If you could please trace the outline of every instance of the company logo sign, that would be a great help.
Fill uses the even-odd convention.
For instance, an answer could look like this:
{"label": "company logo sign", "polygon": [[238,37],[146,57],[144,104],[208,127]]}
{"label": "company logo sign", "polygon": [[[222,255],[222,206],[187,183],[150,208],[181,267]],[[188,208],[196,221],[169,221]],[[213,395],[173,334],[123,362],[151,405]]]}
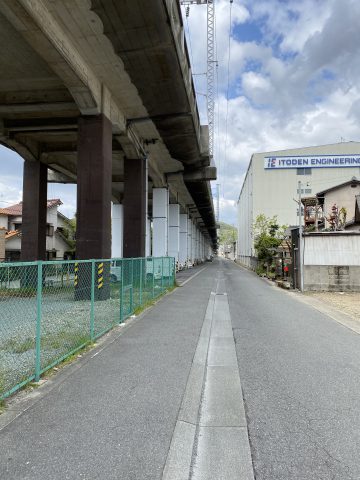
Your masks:
{"label": "company logo sign", "polygon": [[281,169],[304,168],[319,168],[360,167],[360,155],[356,154],[357,155],[329,155],[307,156],[270,156],[264,158],[264,169]]}

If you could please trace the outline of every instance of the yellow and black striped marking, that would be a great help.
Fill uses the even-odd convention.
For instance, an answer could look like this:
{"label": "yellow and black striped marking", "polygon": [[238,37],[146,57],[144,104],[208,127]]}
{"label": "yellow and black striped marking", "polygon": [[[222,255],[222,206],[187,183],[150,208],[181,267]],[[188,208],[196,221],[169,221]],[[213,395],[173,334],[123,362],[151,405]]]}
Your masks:
{"label": "yellow and black striped marking", "polygon": [[76,287],[78,284],[78,276],[79,264],[77,263],[75,263],[74,270],[74,286]]}
{"label": "yellow and black striped marking", "polygon": [[98,266],[98,289],[101,289],[103,287],[104,283],[103,275],[104,269],[104,264],[102,263],[101,262]]}

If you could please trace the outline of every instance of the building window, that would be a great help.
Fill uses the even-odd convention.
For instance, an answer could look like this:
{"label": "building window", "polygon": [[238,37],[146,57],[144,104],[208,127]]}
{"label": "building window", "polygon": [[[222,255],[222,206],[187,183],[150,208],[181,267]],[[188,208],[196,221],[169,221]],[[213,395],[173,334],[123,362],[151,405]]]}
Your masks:
{"label": "building window", "polygon": [[297,168],[297,175],[312,175],[312,169],[310,168]]}
{"label": "building window", "polygon": [[46,226],[46,236],[52,237],[54,234],[54,227],[55,226],[47,224],[49,225]]}
{"label": "building window", "polygon": [[[307,188],[305,189],[301,189],[301,194],[310,194],[312,193],[312,189],[311,188]],[[299,194],[300,193],[299,189],[297,189],[297,193]]]}

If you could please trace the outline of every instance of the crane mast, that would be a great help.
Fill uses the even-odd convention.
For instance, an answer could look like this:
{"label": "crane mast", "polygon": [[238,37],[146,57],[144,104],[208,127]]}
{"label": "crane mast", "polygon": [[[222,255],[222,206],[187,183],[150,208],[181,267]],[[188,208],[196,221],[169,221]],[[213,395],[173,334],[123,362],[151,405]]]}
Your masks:
{"label": "crane mast", "polygon": [[188,6],[198,4],[198,5],[207,4],[207,110],[209,134],[209,153],[210,161],[212,164],[213,156],[214,134],[214,121],[215,99],[215,60],[214,56],[215,52],[214,43],[214,13],[215,6],[214,4],[215,0],[180,0],[180,4]]}

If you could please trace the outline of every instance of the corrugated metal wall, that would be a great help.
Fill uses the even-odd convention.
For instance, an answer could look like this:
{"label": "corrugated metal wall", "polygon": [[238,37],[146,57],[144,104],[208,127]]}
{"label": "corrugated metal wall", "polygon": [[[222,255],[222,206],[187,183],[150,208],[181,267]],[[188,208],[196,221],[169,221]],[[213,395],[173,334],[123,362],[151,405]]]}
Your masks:
{"label": "corrugated metal wall", "polygon": [[317,265],[340,266],[360,266],[360,234],[356,233],[352,234],[340,234],[334,233],[332,234],[310,235],[304,237],[304,265]]}

